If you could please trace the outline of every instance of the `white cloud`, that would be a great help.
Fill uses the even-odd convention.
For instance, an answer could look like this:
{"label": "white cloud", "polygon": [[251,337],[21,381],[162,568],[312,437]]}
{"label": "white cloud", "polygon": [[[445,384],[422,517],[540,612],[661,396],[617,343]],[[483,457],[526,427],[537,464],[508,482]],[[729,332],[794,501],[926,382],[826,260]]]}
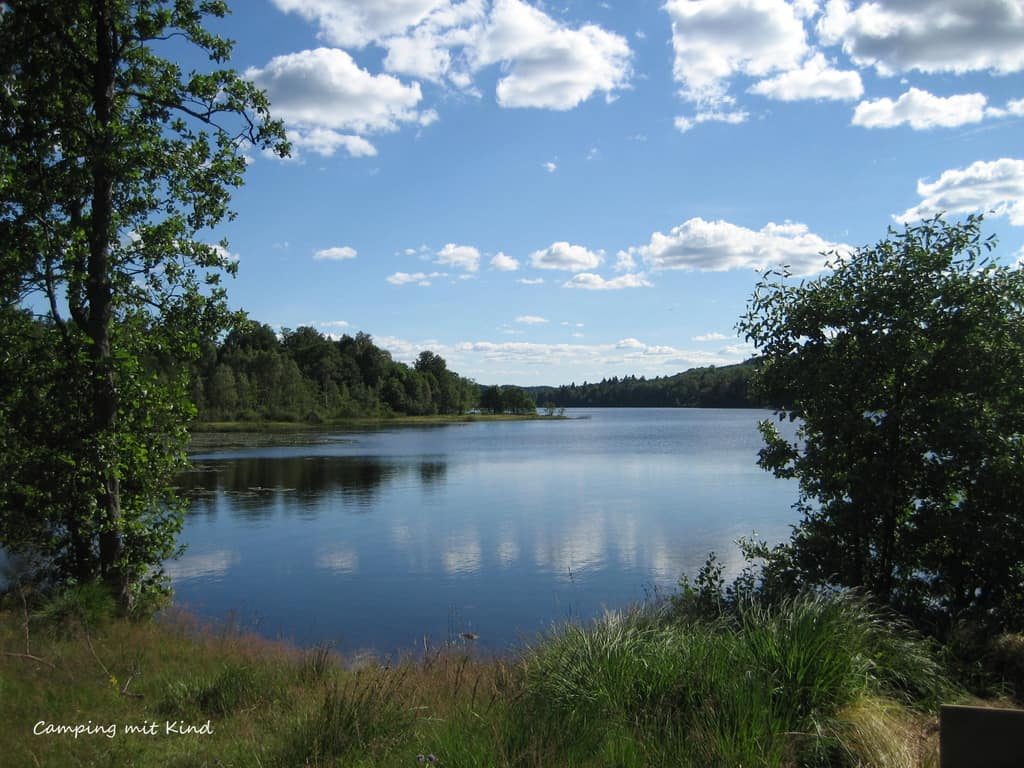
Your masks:
{"label": "white cloud", "polygon": [[468,55],[475,70],[497,63],[502,63],[502,75],[497,83],[496,95],[498,103],[505,107],[535,107],[559,110],[571,109],[601,90],[608,97],[627,85],[631,70],[631,52],[625,38],[590,23],[575,30],[560,24],[542,11],[519,0],[496,0],[489,17]]}
{"label": "white cloud", "polygon": [[435,264],[454,266],[472,272],[478,271],[480,254],[477,248],[470,246],[465,246],[448,243],[436,254]]}
{"label": "white cloud", "polygon": [[405,84],[391,75],[374,75],[359,67],[347,52],[337,49],[320,48],[274,57],[264,67],[247,69],[245,76],[267,91],[276,116],[285,120],[290,135],[299,147],[329,155],[341,146],[354,156],[374,155],[376,151],[366,139],[339,132],[348,131],[358,134],[394,131],[403,123],[422,123],[436,118],[436,113],[415,110],[422,98],[420,83]]}
{"label": "white cloud", "polygon": [[421,272],[414,273],[396,272],[386,278],[386,281],[394,285],[402,285],[411,283],[415,283],[422,286],[429,286],[432,280],[441,277],[448,277],[447,273],[439,272],[433,272],[428,274]]}
{"label": "white cloud", "polygon": [[341,246],[339,247],[333,247],[316,251],[313,258],[316,260],[343,260],[355,258],[358,252],[353,248],[348,246]]}
{"label": "white cloud", "polygon": [[377,155],[377,150],[374,145],[363,137],[349,134],[343,134],[331,129],[319,127],[308,128],[296,127],[289,127],[287,133],[293,147],[292,158],[298,158],[304,149],[326,157],[333,156],[338,148],[343,148],[350,157],[371,157]]}
{"label": "white cloud", "polygon": [[1005,109],[1010,114],[1016,116],[1024,116],[1024,98],[1016,100],[1012,100],[1008,102]]}
{"label": "white cloud", "polygon": [[810,232],[804,224],[789,222],[781,224],[771,223],[756,231],[721,220],[710,222],[698,217],[688,220],[670,230],[668,234],[655,231],[647,245],[631,248],[651,269],[679,269],[709,271],[724,271],[734,269],[763,269],[768,266],[788,264],[796,274],[811,274],[823,268],[825,258],[820,255],[823,251],[851,249],[848,245],[830,242]]}
{"label": "white cloud", "polygon": [[1018,268],[1024,268],[1024,245],[1014,254],[1015,261],[1014,262],[1014,266]]}
{"label": "white cloud", "polygon": [[648,281],[643,273],[625,274],[613,279],[607,280],[596,274],[583,272],[575,275],[569,280],[563,283],[563,287],[590,290],[616,290],[639,287],[649,287],[653,284]]}
{"label": "white cloud", "polygon": [[677,116],[674,121],[674,126],[682,133],[686,133],[697,125],[707,122],[723,122],[729,124],[740,124],[746,121],[749,115],[746,111],[739,110],[731,111],[712,110],[699,112],[691,117]]}
{"label": "white cloud", "polygon": [[519,261],[506,255],[502,252],[500,252],[490,259],[490,263],[491,267],[500,271],[514,271],[518,270],[520,265]]}
{"label": "white cloud", "polygon": [[1024,13],[1018,0],[873,0],[859,3],[854,7],[846,0],[830,0],[817,26],[821,41],[827,45],[840,44],[847,55],[859,66],[873,66],[880,75],[887,76],[913,70],[929,73],[992,70],[1002,74],[1024,70]]}
{"label": "white cloud", "polygon": [[314,324],[320,327],[329,327],[346,328],[351,326],[347,321],[341,320],[336,320],[332,321],[321,321]]}
{"label": "white cloud", "polygon": [[980,93],[963,94],[946,97],[938,97],[928,92],[915,88],[911,88],[895,101],[888,98],[860,102],[855,109],[852,124],[868,128],[888,128],[907,124],[916,131],[939,127],[954,127],[966,124],[979,122],[985,118],[986,97]]}
{"label": "white cloud", "polygon": [[386,36],[400,33],[424,20],[432,10],[450,6],[450,0],[271,0],[281,11],[298,13],[304,19],[318,23],[321,37],[336,45],[358,47]]}
{"label": "white cloud", "polygon": [[517,341],[494,342],[486,341],[460,342],[455,345],[454,352],[463,356],[480,355],[486,362],[535,366],[558,365],[589,365],[606,371],[609,367],[617,367],[623,371],[665,373],[699,365],[718,365],[741,361],[744,356],[681,349],[663,345],[651,345],[634,338],[626,338],[615,343],[601,344],[559,343],[540,343]]}
{"label": "white cloud", "polygon": [[702,342],[715,341],[720,341],[730,339],[735,337],[716,332],[713,332],[692,337],[692,341]]}
{"label": "white cloud", "polygon": [[446,82],[465,92],[476,93],[473,77],[485,68],[498,63],[501,67],[496,92],[498,104],[508,107],[535,107],[562,110],[571,109],[600,91],[610,100],[618,90],[629,86],[632,54],[625,38],[591,23],[573,29],[522,0],[497,0],[493,3],[476,0],[272,0],[282,11],[295,13],[319,25],[321,38],[334,45],[351,48],[375,43],[385,50],[384,70],[435,82]]}
{"label": "white cloud", "polygon": [[591,251],[582,246],[574,245],[564,241],[559,241],[544,249],[536,251],[530,254],[530,259],[532,266],[542,269],[553,269],[577,272],[595,268],[603,262],[603,255]]}
{"label": "white cloud", "polygon": [[672,21],[675,78],[681,85],[681,94],[686,100],[711,104],[728,103],[728,79],[738,74],[762,77],[774,72],[795,69],[807,51],[806,34],[797,10],[784,0],[669,0],[664,6]]}
{"label": "white cloud", "polygon": [[936,181],[930,183],[921,178],[917,184],[917,192],[922,199],[918,205],[894,217],[897,221],[913,221],[941,213],[991,212],[997,216],[1007,216],[1012,225],[1024,227],[1024,159],[1001,158],[994,161],[978,161],[963,169],[952,169],[944,171]]}
{"label": "white cloud", "polygon": [[616,255],[616,262],[612,269],[617,272],[632,272],[636,267],[635,259],[632,254],[624,250],[620,250]]}
{"label": "white cloud", "polygon": [[544,324],[549,322],[546,318],[530,315],[524,315],[516,318],[515,322],[522,324]]}
{"label": "white cloud", "polygon": [[543,278],[519,278],[516,282],[521,284],[528,285],[539,285],[545,282]]}
{"label": "white cloud", "polygon": [[423,341],[415,342],[390,336],[374,336],[374,343],[381,348],[391,353],[395,360],[406,362],[413,362],[423,350],[428,350],[445,357],[446,360],[450,360],[455,351],[453,347],[441,343],[435,339],[430,339]]}
{"label": "white cloud", "polygon": [[229,251],[227,248],[220,244],[212,244],[211,246],[219,258],[236,263],[240,261],[240,254]]}
{"label": "white cloud", "polygon": [[557,169],[557,164],[551,161],[547,161],[542,164],[545,169],[550,173],[554,173]]}
{"label": "white cloud", "polygon": [[423,29],[410,36],[389,38],[384,42],[387,52],[383,65],[387,71],[408,75],[434,81],[440,81],[451,66],[451,53],[438,45],[438,40],[430,30]]}
{"label": "white cloud", "polygon": [[782,101],[791,101],[815,99],[830,100],[852,100],[860,97],[864,90],[860,75],[855,71],[843,71],[835,69],[829,64],[822,53],[817,52],[803,63],[800,68],[786,71],[772,78],[760,81],[750,88],[749,92]]}

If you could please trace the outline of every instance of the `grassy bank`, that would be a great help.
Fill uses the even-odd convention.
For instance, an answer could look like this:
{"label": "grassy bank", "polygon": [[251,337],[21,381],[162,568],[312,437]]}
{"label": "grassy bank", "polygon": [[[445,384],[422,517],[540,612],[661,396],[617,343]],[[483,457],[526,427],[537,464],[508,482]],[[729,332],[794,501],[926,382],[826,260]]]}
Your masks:
{"label": "grassy bank", "polygon": [[233,447],[296,445],[329,440],[327,432],[361,431],[383,429],[429,427],[479,422],[553,420],[565,420],[566,416],[526,414],[522,415],[504,414],[463,414],[452,415],[365,417],[332,420],[319,423],[280,421],[244,421],[198,422],[193,425],[190,451],[194,452]]}
{"label": "grassy bank", "polygon": [[[926,645],[855,599],[817,598],[793,600],[776,609],[750,608],[733,620],[708,622],[674,616],[668,603],[608,615],[586,628],[564,626],[509,659],[479,659],[465,646],[399,662],[350,665],[323,649],[302,651],[228,630],[201,631],[186,617],[174,614],[155,622],[81,621],[82,611],[49,611],[49,619],[9,603],[0,621],[0,753],[11,766],[416,766],[643,766],[937,766],[934,711],[940,701],[956,697]],[[94,733],[32,735],[48,725],[91,725]],[[144,732],[125,733],[127,723]]]}
{"label": "grassy bank", "polygon": [[196,422],[193,427],[194,432],[313,431],[319,431],[325,429],[361,429],[387,427],[408,427],[496,421],[557,420],[568,418],[564,416],[532,414],[459,414],[451,415],[356,417],[329,420],[317,423],[294,421],[240,421]]}

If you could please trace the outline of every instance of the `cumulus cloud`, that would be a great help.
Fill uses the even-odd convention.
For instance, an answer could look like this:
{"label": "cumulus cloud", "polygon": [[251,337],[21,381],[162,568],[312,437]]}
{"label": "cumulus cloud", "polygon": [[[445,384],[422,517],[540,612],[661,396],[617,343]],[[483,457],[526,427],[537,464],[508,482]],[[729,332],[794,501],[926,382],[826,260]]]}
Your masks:
{"label": "cumulus cloud", "polygon": [[308,21],[319,24],[321,37],[331,43],[342,46],[360,47],[385,36],[398,34],[426,19],[430,11],[451,5],[449,0],[271,0],[281,11],[296,13]]}
{"label": "cumulus cloud", "polygon": [[716,332],[713,332],[692,337],[692,341],[702,342],[715,341],[720,341],[730,339],[735,337]]}
{"label": "cumulus cloud", "polygon": [[441,80],[451,67],[451,53],[441,45],[432,30],[424,29],[408,36],[388,38],[384,43],[387,53],[382,66],[388,71],[413,76],[436,82]]}
{"label": "cumulus cloud", "polygon": [[917,193],[922,199],[919,204],[894,217],[898,221],[913,221],[944,212],[949,214],[991,211],[996,216],[1007,216],[1012,225],[1024,227],[1024,159],[1001,158],[994,161],[977,161],[966,168],[945,170],[934,183],[920,179],[917,184]]}
{"label": "cumulus cloud", "polygon": [[501,106],[570,109],[599,92],[611,100],[617,91],[629,85],[632,53],[625,38],[591,23],[572,28],[522,0],[461,0],[272,0],[282,11],[296,13],[319,26],[321,38],[334,45],[349,48],[375,43],[386,52],[382,63],[386,71],[451,85],[466,92],[477,93],[473,78],[482,70],[495,64],[501,67],[495,98]]}
{"label": "cumulus cloud", "polygon": [[986,117],[986,97],[980,93],[963,94],[946,97],[939,97],[921,89],[911,88],[894,101],[888,98],[860,102],[855,109],[852,124],[868,128],[888,128],[907,124],[916,131],[940,127],[952,127],[979,122]]}
{"label": "cumulus cloud", "polygon": [[536,251],[530,254],[530,259],[532,266],[542,269],[564,270],[574,272],[580,272],[598,267],[603,262],[603,255],[589,250],[582,246],[574,245],[564,241],[559,241],[544,249]]}
{"label": "cumulus cloud", "polygon": [[502,252],[500,252],[490,259],[490,266],[495,269],[501,271],[514,271],[518,270],[520,265],[519,261],[514,258],[508,256]]}
{"label": "cumulus cloud", "polygon": [[332,321],[320,321],[314,324],[320,327],[325,327],[329,328],[333,327],[340,328],[345,328],[350,327],[350,323],[346,321],[342,320],[334,320]]}
{"label": "cumulus cloud", "polygon": [[437,264],[453,266],[471,272],[477,271],[480,259],[480,254],[477,248],[470,246],[465,246],[448,243],[441,250],[437,252],[435,262]]}
{"label": "cumulus cloud", "polygon": [[539,285],[545,282],[543,278],[519,278],[516,282],[521,284],[528,285]]}
{"label": "cumulus cloud", "polygon": [[544,324],[550,322],[545,318],[532,315],[524,315],[516,318],[515,322],[522,324]]}
{"label": "cumulus cloud", "polygon": [[788,70],[768,79],[761,80],[748,90],[752,93],[783,101],[812,100],[850,100],[858,98],[863,94],[864,88],[858,72],[837,70],[831,66],[822,53],[818,52],[809,58],[797,69]]}
{"label": "cumulus cloud", "polygon": [[349,246],[340,246],[315,251],[313,258],[316,260],[343,260],[355,258],[358,252],[355,249]]}
{"label": "cumulus cloud", "polygon": [[884,76],[915,70],[926,73],[992,70],[1001,74],[1024,70],[1024,14],[1017,0],[873,0],[852,5],[846,0],[830,0],[816,27],[820,40],[827,45],[841,45],[844,52],[859,66],[871,66]]}
{"label": "cumulus cloud", "polygon": [[719,365],[742,361],[743,356],[719,352],[714,353],[681,349],[665,345],[648,344],[634,338],[627,338],[614,343],[598,344],[566,343],[540,343],[516,341],[495,342],[487,341],[469,341],[456,343],[454,351],[465,358],[479,356],[489,363],[535,366],[555,365],[566,366],[588,365],[605,371],[610,367],[619,367],[622,371],[665,373],[699,365]]}
{"label": "cumulus cloud", "polygon": [[807,52],[806,32],[797,9],[783,0],[669,0],[664,6],[672,21],[672,42],[675,55],[673,71],[685,99],[701,103],[718,104],[727,101],[728,80],[736,74],[763,77],[775,72],[795,69]]}
{"label": "cumulus cloud", "polygon": [[421,272],[414,273],[396,272],[386,278],[386,281],[394,285],[403,285],[411,283],[415,283],[421,286],[430,286],[432,280],[441,277],[448,277],[447,273],[439,272],[433,272],[428,274]]}
{"label": "cumulus cloud", "polygon": [[563,283],[563,287],[590,290],[616,290],[639,287],[649,287],[653,284],[648,281],[643,273],[625,274],[613,279],[605,279],[596,274],[583,272],[575,275],[569,280]]}
{"label": "cumulus cloud", "polygon": [[630,272],[636,269],[636,263],[632,254],[624,250],[620,250],[616,255],[616,262],[612,269],[617,272]]}
{"label": "cumulus cloud", "polygon": [[739,124],[744,122],[748,119],[749,115],[746,111],[738,110],[729,111],[711,110],[696,113],[693,117],[679,116],[674,119],[674,126],[682,133],[686,133],[697,125],[707,122],[723,122],[729,124]]}
{"label": "cumulus cloud", "polygon": [[631,248],[652,270],[679,269],[706,271],[724,271],[734,269],[763,269],[772,265],[789,265],[795,274],[811,274],[823,268],[825,259],[820,253],[833,250],[845,251],[851,249],[848,245],[830,242],[809,231],[805,225],[788,221],[782,224],[770,223],[759,230],[752,230],[723,220],[708,221],[698,217],[687,220],[666,233],[655,232],[647,245]]}
{"label": "cumulus cloud", "polygon": [[503,107],[536,107],[560,110],[571,109],[600,91],[608,97],[627,85],[631,72],[631,51],[625,38],[590,23],[576,29],[560,24],[542,11],[519,0],[496,0],[486,22],[468,54],[475,70],[501,62],[503,70],[496,89],[497,102]]}
{"label": "cumulus cloud", "polygon": [[327,157],[333,156],[339,148],[344,149],[350,157],[371,157],[377,155],[377,149],[372,143],[360,136],[349,134],[344,134],[331,129],[319,127],[306,128],[302,127],[289,127],[287,132],[293,148],[292,157],[297,158],[305,150]]}
{"label": "cumulus cloud", "polygon": [[356,134],[396,131],[402,123],[425,123],[437,118],[435,113],[416,110],[422,96],[419,83],[406,84],[391,75],[375,75],[359,67],[347,52],[339,49],[319,48],[275,57],[262,68],[249,68],[244,75],[267,91],[277,116],[285,120],[290,136],[297,146],[329,156],[341,146],[354,156],[374,155],[376,151],[370,143]]}
{"label": "cumulus cloud", "polygon": [[543,162],[543,167],[550,173],[554,173],[557,169],[557,164],[551,161]]}

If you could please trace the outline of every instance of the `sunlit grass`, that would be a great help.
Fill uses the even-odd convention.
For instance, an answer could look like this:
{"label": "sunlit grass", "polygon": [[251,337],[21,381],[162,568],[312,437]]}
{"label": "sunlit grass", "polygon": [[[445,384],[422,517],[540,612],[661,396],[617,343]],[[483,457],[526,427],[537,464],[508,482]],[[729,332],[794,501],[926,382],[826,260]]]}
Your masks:
{"label": "sunlit grass", "polygon": [[[717,621],[682,619],[665,603],[609,613],[586,627],[567,625],[555,628],[513,657],[487,660],[460,646],[390,663],[372,662],[350,667],[326,646],[304,651],[234,631],[201,629],[186,616],[171,614],[157,622],[85,621],[65,602],[59,614],[30,612],[27,647],[20,607],[12,602],[0,617],[0,647],[7,655],[0,658],[0,752],[12,765],[327,766],[594,766],[933,766],[936,703],[958,695],[945,679],[928,645],[857,598],[813,596],[795,599],[773,608],[751,605]],[[119,724],[118,736],[32,735],[33,726],[38,722]],[[208,722],[212,734],[165,734],[166,722],[200,726]],[[123,734],[124,724],[158,723],[156,735]]]}

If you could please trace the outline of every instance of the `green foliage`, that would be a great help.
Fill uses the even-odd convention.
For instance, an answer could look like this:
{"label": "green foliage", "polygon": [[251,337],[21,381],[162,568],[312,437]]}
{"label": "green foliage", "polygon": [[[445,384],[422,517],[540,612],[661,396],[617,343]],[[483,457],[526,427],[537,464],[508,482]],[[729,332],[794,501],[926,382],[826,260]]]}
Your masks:
{"label": "green foliage", "polygon": [[[241,185],[247,146],[287,151],[282,125],[270,119],[265,95],[224,65],[232,43],[205,30],[204,19],[226,14],[225,3],[98,0],[27,0],[9,5],[0,16],[0,134],[0,324],[13,349],[3,352],[0,394],[0,542],[11,551],[40,555],[48,575],[59,581],[102,579],[125,607],[162,585],[159,563],[172,553],[182,511],[169,482],[183,465],[187,423],[193,412],[184,365],[228,319],[220,277],[237,269],[223,246],[210,245],[208,231],[229,216],[230,189]],[[211,61],[210,71],[188,73],[155,52],[170,37],[192,46]],[[44,320],[36,324],[17,307],[28,307]]]}
{"label": "green foliage", "polygon": [[44,600],[33,618],[54,628],[57,634],[73,634],[82,629],[88,631],[101,627],[112,619],[116,612],[116,605],[109,591],[101,584],[94,582],[71,585]]}
{"label": "green foliage", "polygon": [[646,764],[663,764],[672,759],[686,765],[855,765],[857,758],[843,762],[842,720],[845,709],[866,697],[930,708],[953,692],[928,644],[887,613],[855,595],[806,594],[771,605],[742,598],[730,603],[719,591],[720,613],[696,618],[655,606],[607,615],[586,628],[565,626],[532,649],[526,661],[526,689],[517,711],[523,727],[539,734],[549,733],[545,721],[560,724],[548,737],[566,745],[550,747],[568,762],[607,749],[610,735],[630,734],[617,743],[649,745]]}
{"label": "green foliage", "polygon": [[548,402],[557,407],[755,407],[765,404],[749,391],[749,382],[754,369],[751,361],[737,365],[700,367],[670,376],[647,379],[642,376],[613,377],[596,383],[571,384],[558,387],[527,387],[527,392],[539,402]]}
{"label": "green foliage", "polygon": [[[480,408],[487,412],[495,414],[509,413],[516,414],[534,414],[537,409],[536,402],[529,394],[527,389],[511,386],[502,387],[494,385],[482,389],[480,395]],[[552,413],[547,415],[553,415],[553,408]]]}
{"label": "green foliage", "polygon": [[477,384],[447,369],[444,359],[430,352],[422,353],[414,368],[392,360],[390,353],[376,346],[369,335],[362,332],[333,341],[311,327],[283,330],[280,339],[270,326],[248,321],[238,323],[219,345],[210,342],[192,367],[193,397],[201,402],[198,419],[206,422],[263,420],[319,422],[337,418],[366,416],[462,414],[476,405]]}
{"label": "green foliage", "polygon": [[283,766],[302,765],[333,765],[338,757],[364,757],[382,749],[409,729],[413,715],[402,707],[398,697],[401,672],[385,671],[357,673],[346,677],[343,684],[334,683],[326,689],[320,706],[301,719],[286,741],[277,763]]}
{"label": "green foliage", "polygon": [[793,404],[778,417],[800,418],[794,441],[784,438],[771,421],[760,425],[766,442],[758,463],[778,476],[799,479],[801,520],[790,542],[774,549],[751,547],[749,553],[767,558],[766,584],[782,592],[810,584],[862,587],[912,616],[919,626],[943,634],[959,621],[971,624],[981,632],[1021,627],[1024,620],[1024,518],[1020,508],[1024,484],[1024,271],[995,265],[982,256],[995,242],[982,237],[980,216],[955,225],[939,218],[890,232],[888,239],[844,257],[833,254],[832,271],[795,286],[782,274],[768,272],[758,286],[738,329],[764,354],[756,383],[761,397]]}
{"label": "green foliage", "polygon": [[244,663],[226,663],[216,675],[207,678],[191,676],[176,680],[169,684],[157,706],[158,711],[165,715],[181,718],[195,716],[199,713],[212,717],[221,718],[271,699],[276,695],[277,683],[263,671]]}
{"label": "green foliage", "polygon": [[[5,657],[0,702],[0,751],[12,765],[141,765],[396,766],[422,765],[539,768],[802,766],[926,765],[916,745],[938,740],[929,698],[890,681],[903,679],[929,681],[936,671],[928,646],[855,596],[804,596],[773,607],[742,605],[720,621],[695,621],[674,615],[665,602],[611,614],[587,627],[561,627],[513,659],[480,658],[461,650],[383,664],[365,663],[357,671],[330,664],[313,676],[296,649],[232,632],[205,633],[186,623],[113,621],[100,633],[57,638],[43,627],[33,627],[29,649],[17,612],[0,614],[0,651],[17,657],[27,651],[38,659]],[[196,738],[134,736],[25,739],[43,712],[51,723],[79,723],[84,710],[95,723],[202,723],[213,718],[212,733]]]}

